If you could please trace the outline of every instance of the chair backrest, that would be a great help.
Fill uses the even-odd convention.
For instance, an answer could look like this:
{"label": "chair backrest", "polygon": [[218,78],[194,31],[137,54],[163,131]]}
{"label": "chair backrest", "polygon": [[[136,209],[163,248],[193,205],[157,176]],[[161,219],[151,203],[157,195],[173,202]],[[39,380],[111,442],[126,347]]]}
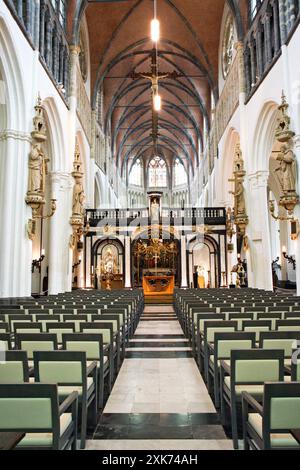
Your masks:
{"label": "chair backrest", "polygon": [[48,352],[42,351],[36,351],[33,353],[34,365],[34,373],[36,382],[51,383],[56,383],[62,385],[70,384],[83,386],[85,392],[86,390],[86,380],[87,376],[86,371],[86,353],[82,351],[62,351],[52,351]]}
{"label": "chair backrest", "polygon": [[263,438],[266,449],[271,447],[271,433],[290,433],[291,429],[300,429],[300,383],[290,382],[282,382],[280,383],[265,383],[264,387],[263,426]]}
{"label": "chair backrest", "polygon": [[62,334],[65,333],[70,333],[75,332],[75,324],[71,322],[65,322],[60,323],[46,323],[46,330],[47,332],[56,334],[57,336],[58,343],[62,343]]}
{"label": "chair backrest", "polygon": [[33,321],[33,317],[32,315],[24,314],[19,314],[15,315],[15,314],[9,316],[10,331],[13,332],[15,331],[15,324],[17,323],[21,323],[23,322],[28,323]]}
{"label": "chair backrest", "polygon": [[103,338],[101,334],[95,335],[97,334],[79,333],[72,334],[62,334],[62,346],[64,350],[73,351],[85,351],[87,360],[95,360],[100,361],[103,355]]}
{"label": "chair backrest", "polygon": [[224,321],[213,322],[209,321],[205,321],[204,326],[204,342],[214,342],[214,336],[216,332],[233,332],[237,330],[238,324],[236,321],[228,321],[224,320]]}
{"label": "chair backrest", "polygon": [[10,333],[8,333],[0,332],[0,354],[4,351],[11,350],[12,348],[11,336]]}
{"label": "chair backrest", "polygon": [[17,322],[15,323],[14,324],[14,330],[15,334],[22,333],[35,333],[42,332],[42,327],[43,327],[42,323],[38,322]]}
{"label": "chair backrest", "polygon": [[214,336],[214,353],[215,361],[217,360],[226,359],[230,358],[231,352],[234,348],[239,350],[244,349],[250,349],[255,347],[255,333],[240,332],[234,331],[236,332],[216,332]]}
{"label": "chair backrest", "polygon": [[92,315],[92,321],[95,321],[99,323],[105,322],[107,323],[111,323],[113,327],[113,332],[114,334],[119,332],[120,328],[120,319],[119,315],[108,314],[104,314],[104,313],[100,315]]}
{"label": "chair backrest", "polygon": [[204,332],[204,327],[205,321],[218,321],[225,320],[226,316],[225,317],[225,313],[215,314],[217,313],[195,313],[194,316],[194,320],[197,325],[197,329],[202,333]]}
{"label": "chair backrest", "polygon": [[268,331],[272,329],[272,320],[244,320],[246,321],[242,321],[242,329],[243,331],[254,332],[256,333],[256,341],[259,341],[259,337],[261,332],[266,331]]}
{"label": "chair backrest", "polygon": [[21,383],[29,381],[29,375],[28,362],[27,355],[25,351],[5,351],[0,361],[0,384],[11,383]]}
{"label": "chair backrest", "polygon": [[293,351],[297,346],[297,344],[300,340],[300,332],[296,331],[295,332],[289,331],[291,332],[285,331],[270,331],[266,332],[261,332],[259,342],[259,347],[263,349],[280,349],[284,350],[284,354],[286,358],[291,358]]}
{"label": "chair backrest", "polygon": [[47,384],[25,383],[23,384],[0,384],[0,431],[7,432],[11,431],[18,432],[27,432],[32,433],[49,432],[53,435],[52,446],[57,449],[60,432],[59,409],[57,386],[53,384]]}
{"label": "chair backrest", "polygon": [[300,331],[300,319],[298,320],[288,319],[290,320],[276,320],[276,330],[283,331]]}
{"label": "chair backrest", "polygon": [[92,322],[80,325],[80,331],[84,333],[95,334],[102,334],[104,345],[105,343],[112,344],[113,342],[113,327],[111,323],[107,322],[102,322],[94,321],[96,322]]}
{"label": "chair backrest", "polygon": [[279,381],[284,379],[284,352],[281,350],[276,350],[252,349],[250,350],[232,350],[230,358],[231,378],[232,391],[236,384],[260,384],[269,381]]}
{"label": "chair backrest", "polygon": [[3,334],[9,331],[9,324],[6,322],[0,322],[0,331],[1,335],[3,332]]}
{"label": "chair backrest", "polygon": [[33,351],[50,351],[58,349],[58,344],[56,334],[48,333],[17,333],[15,339],[17,349],[26,351],[29,359],[33,359]]}

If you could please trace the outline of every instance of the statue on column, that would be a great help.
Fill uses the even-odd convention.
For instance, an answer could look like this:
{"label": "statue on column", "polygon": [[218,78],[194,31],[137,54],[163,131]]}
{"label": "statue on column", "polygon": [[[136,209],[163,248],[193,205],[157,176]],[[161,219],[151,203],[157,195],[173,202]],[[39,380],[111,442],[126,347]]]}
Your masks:
{"label": "statue on column", "polygon": [[296,184],[295,163],[295,156],[292,150],[288,144],[285,144],[280,147],[280,152],[277,157],[276,160],[280,162],[280,166],[276,170],[278,173],[279,179],[283,192],[294,192]]}
{"label": "statue on column", "polygon": [[28,193],[36,193],[34,192],[41,193],[42,191],[42,185],[44,165],[43,160],[44,162],[44,154],[40,148],[40,144],[34,144],[30,152],[29,157],[29,162],[28,166],[29,170],[29,174]]}
{"label": "statue on column", "polygon": [[72,212],[73,216],[76,216],[83,217],[84,213],[84,208],[83,206],[85,198],[84,190],[81,182],[77,181],[76,181],[74,185],[73,192],[73,197]]}
{"label": "statue on column", "polygon": [[244,188],[244,178],[246,173],[244,169],[244,163],[240,146],[239,142],[236,147],[235,153],[233,177],[229,181],[234,183],[234,190],[229,192],[234,196],[234,220],[235,224],[239,227],[240,232],[244,235],[246,226],[248,223],[248,217],[246,211],[245,197]]}

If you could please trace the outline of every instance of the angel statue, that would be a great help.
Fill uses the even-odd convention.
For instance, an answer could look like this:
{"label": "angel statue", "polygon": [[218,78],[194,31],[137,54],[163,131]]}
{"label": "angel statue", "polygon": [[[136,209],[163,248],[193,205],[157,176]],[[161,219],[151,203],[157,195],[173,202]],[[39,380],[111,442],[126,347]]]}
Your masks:
{"label": "angel statue", "polygon": [[285,144],[281,146],[280,151],[276,159],[280,162],[279,166],[276,170],[278,173],[280,184],[284,193],[287,192],[294,192],[295,190],[296,179],[295,170],[295,157],[293,152],[289,145]]}

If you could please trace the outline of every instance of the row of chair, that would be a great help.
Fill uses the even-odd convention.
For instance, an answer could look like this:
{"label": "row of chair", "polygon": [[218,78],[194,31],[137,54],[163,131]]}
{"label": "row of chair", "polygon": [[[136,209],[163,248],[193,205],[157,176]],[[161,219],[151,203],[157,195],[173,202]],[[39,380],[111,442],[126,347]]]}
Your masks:
{"label": "row of chair", "polygon": [[[141,291],[136,292],[128,291],[125,296],[117,293],[109,293],[106,297],[107,305],[97,301],[104,299],[99,292],[80,293],[56,296],[54,304],[54,298],[29,300],[11,308],[7,305],[1,307],[0,332],[0,431],[18,430],[26,433],[18,447],[25,449],[58,449],[77,448],[77,429],[80,428],[80,447],[85,448],[87,427],[94,428],[120,368],[125,352],[125,345],[133,334],[143,309],[143,295]],[[94,305],[86,302],[93,298]]]}
{"label": "row of chair", "polygon": [[[259,310],[250,312],[228,312],[216,313],[216,310],[204,312],[205,306],[200,302],[198,307],[194,304],[194,294],[187,291],[177,291],[174,302],[176,312],[187,336],[191,342],[199,367],[216,407],[220,409],[223,425],[230,425],[234,447],[238,449],[238,425],[243,423],[244,448],[260,448],[287,447],[300,448],[289,432],[292,427],[300,427],[300,416],[296,414],[295,419],[279,420],[281,428],[264,425],[264,417],[270,418],[271,414],[264,400],[273,399],[270,390],[274,390],[274,396],[281,395],[292,404],[295,390],[300,391],[300,370],[299,352],[300,336],[300,318],[281,315],[282,310],[267,312]],[[250,406],[255,402],[259,406],[260,414],[255,413],[256,427],[254,431],[253,426],[254,413]],[[194,324],[182,320],[188,316],[189,308],[192,308]],[[205,291],[204,297],[211,303],[210,292]],[[227,299],[237,294],[229,293]],[[196,312],[198,308],[204,308],[200,313]],[[262,294],[255,292],[254,297]],[[181,310],[183,304],[185,311]],[[292,305],[292,299],[288,300]],[[291,428],[285,428],[289,424]]]}

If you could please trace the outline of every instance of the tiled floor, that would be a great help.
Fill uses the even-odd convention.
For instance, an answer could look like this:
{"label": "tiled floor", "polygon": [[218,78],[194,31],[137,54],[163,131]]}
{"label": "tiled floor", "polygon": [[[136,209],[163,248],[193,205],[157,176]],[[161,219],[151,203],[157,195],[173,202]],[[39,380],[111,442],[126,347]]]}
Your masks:
{"label": "tiled floor", "polygon": [[205,449],[232,449],[231,441],[227,439],[211,399],[192,355],[191,350],[171,306],[151,306],[146,307],[134,336],[126,350],[126,356],[92,440],[88,441],[87,448],[108,450],[151,449],[159,450],[168,449],[186,450]]}

